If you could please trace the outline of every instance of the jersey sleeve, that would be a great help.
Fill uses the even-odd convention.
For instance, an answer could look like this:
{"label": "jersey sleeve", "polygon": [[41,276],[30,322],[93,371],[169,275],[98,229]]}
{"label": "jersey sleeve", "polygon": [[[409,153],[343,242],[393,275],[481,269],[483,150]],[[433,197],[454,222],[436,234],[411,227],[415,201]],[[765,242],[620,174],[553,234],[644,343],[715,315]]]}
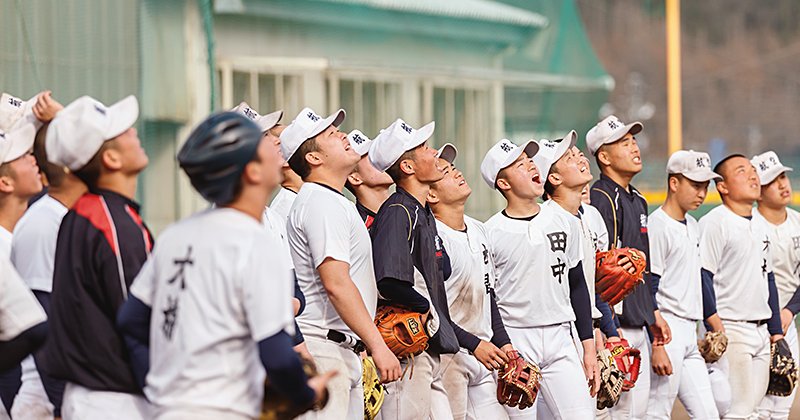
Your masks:
{"label": "jersey sleeve", "polygon": [[662,276],[664,272],[666,256],[669,250],[669,239],[659,220],[655,223],[651,223],[648,231],[649,237],[648,241],[650,250],[650,272],[658,276]]}
{"label": "jersey sleeve", "polygon": [[584,257],[583,252],[583,248],[581,240],[583,234],[582,231],[579,219],[575,217],[571,217],[567,221],[569,225],[569,236],[565,253],[569,263],[568,265],[570,269],[582,263]]}
{"label": "jersey sleeve", "polygon": [[44,311],[33,294],[27,287],[11,264],[6,258],[0,261],[0,341],[8,341],[14,338],[24,331],[46,320],[47,318]]}
{"label": "jersey sleeve", "polygon": [[412,215],[404,205],[397,203],[382,208],[371,230],[375,276],[377,281],[387,278],[392,278],[414,284],[414,265],[411,253],[411,243]]}
{"label": "jersey sleeve", "polygon": [[293,325],[294,318],[292,301],[294,288],[291,272],[286,262],[280,257],[281,253],[275,251],[281,246],[276,240],[262,236],[256,236],[251,251],[244,262],[240,278],[240,288],[246,320],[251,332],[252,338],[257,342],[285,330],[290,336],[294,334]]}
{"label": "jersey sleeve", "polygon": [[616,245],[618,231],[617,224],[619,219],[616,207],[611,200],[612,200],[611,196],[605,191],[597,187],[593,187],[590,191],[591,205],[595,207],[601,215],[606,228],[607,242],[607,249],[608,249]]}
{"label": "jersey sleeve", "polygon": [[351,264],[350,243],[350,225],[342,208],[330,209],[323,205],[309,206],[311,210],[305,215],[302,228],[308,239],[308,244],[315,268],[319,267],[325,259],[329,258]]}
{"label": "jersey sleeve", "polygon": [[719,261],[721,257],[725,241],[725,233],[720,224],[707,221],[704,224],[702,219],[700,225],[701,230],[700,235],[700,249],[701,267],[714,275],[719,269]]}
{"label": "jersey sleeve", "polygon": [[156,268],[155,270],[157,254],[153,253],[149,259],[144,264],[131,285],[129,293],[134,296],[147,306],[152,306],[154,299],[156,276]]}

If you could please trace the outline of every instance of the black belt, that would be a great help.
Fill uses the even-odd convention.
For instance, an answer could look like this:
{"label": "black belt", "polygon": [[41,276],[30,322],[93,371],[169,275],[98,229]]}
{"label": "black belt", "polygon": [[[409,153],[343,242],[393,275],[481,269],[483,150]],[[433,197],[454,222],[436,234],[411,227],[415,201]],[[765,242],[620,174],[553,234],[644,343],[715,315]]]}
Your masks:
{"label": "black belt", "polygon": [[366,350],[366,346],[361,340],[350,337],[338,331],[334,330],[328,330],[327,337],[328,340],[341,344],[343,344],[351,349],[358,354]]}
{"label": "black belt", "polygon": [[760,326],[768,323],[769,320],[767,319],[763,319],[765,320],[750,320],[746,321],[746,322],[754,324],[758,326]]}

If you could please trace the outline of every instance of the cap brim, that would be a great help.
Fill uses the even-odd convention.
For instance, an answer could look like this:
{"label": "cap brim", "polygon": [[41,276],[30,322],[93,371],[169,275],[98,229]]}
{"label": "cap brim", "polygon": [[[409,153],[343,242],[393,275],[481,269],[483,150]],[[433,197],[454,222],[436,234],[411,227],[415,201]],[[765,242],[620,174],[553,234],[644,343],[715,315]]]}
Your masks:
{"label": "cap brim", "polygon": [[611,144],[616,142],[622,139],[625,135],[629,133],[635,135],[642,131],[643,125],[639,122],[634,122],[621,127],[612,133],[607,140],[602,144]]}
{"label": "cap brim", "polygon": [[319,121],[315,129],[309,134],[307,138],[312,138],[325,131],[328,127],[332,126],[339,127],[346,117],[346,113],[344,109],[339,109],[338,111]]}
{"label": "cap brim", "polygon": [[139,106],[138,101],[135,96],[131,95],[106,108],[110,121],[108,129],[105,135],[105,140],[109,140],[118,136],[133,126],[137,121],[139,114]]}
{"label": "cap brim", "polygon": [[456,158],[458,153],[456,148],[452,143],[447,143],[438,150],[437,157],[443,159],[452,164]]}
{"label": "cap brim", "polygon": [[767,175],[762,179],[759,175],[760,184],[763,186],[767,185],[774,181],[779,175],[785,172],[793,172],[792,168],[781,165],[773,168],[774,170],[769,172],[771,173]]}
{"label": "cap brim", "polygon": [[690,180],[696,182],[707,182],[713,180],[723,180],[722,176],[712,171],[708,170],[703,170],[701,171],[695,171],[691,172],[681,173],[681,175]]}
{"label": "cap brim", "polygon": [[281,119],[283,115],[283,110],[279,110],[262,116],[256,121],[257,125],[262,129],[262,133],[275,127]]}
{"label": "cap brim", "polygon": [[435,128],[435,122],[433,121],[415,131],[413,140],[410,144],[406,146],[406,151],[411,150],[421,145],[426,141],[431,138]]}
{"label": "cap brim", "polygon": [[523,144],[519,146],[511,152],[503,163],[498,172],[505,168],[509,166],[516,161],[524,151],[530,160],[535,157],[539,150],[539,145],[535,140],[530,140]]}
{"label": "cap brim", "polygon": [[27,153],[32,149],[37,130],[35,126],[31,124],[26,124],[24,125],[15,127],[13,131],[5,134],[5,139],[9,142],[9,146],[4,156],[0,157],[3,160],[0,163],[7,163],[15,160],[21,157]]}

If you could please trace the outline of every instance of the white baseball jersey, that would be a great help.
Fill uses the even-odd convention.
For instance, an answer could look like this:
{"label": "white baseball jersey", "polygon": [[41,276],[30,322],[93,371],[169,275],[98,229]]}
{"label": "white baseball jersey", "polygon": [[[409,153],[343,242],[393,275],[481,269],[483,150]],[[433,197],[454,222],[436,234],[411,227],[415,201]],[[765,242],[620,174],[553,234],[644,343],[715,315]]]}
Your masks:
{"label": "white baseball jersey", "polygon": [[287,219],[294,202],[298,194],[291,190],[281,187],[268,207],[285,220]]}
{"label": "white baseball jersey", "polygon": [[48,195],[44,195],[31,206],[24,214],[15,227],[11,251],[11,260],[20,275],[26,282],[31,289],[51,293],[56,242],[61,221],[69,210],[62,203]]}
{"label": "white baseball jersey", "polygon": [[540,212],[530,221],[510,218],[500,212],[491,217],[485,224],[490,244],[490,251],[496,267],[496,281],[495,288],[499,310],[506,326],[517,328],[548,326],[572,321],[576,319],[570,303],[570,293],[568,275],[569,270],[581,263],[581,231],[576,219],[557,204],[549,201],[542,204]]}
{"label": "white baseball jersey", "polygon": [[268,233],[275,238],[280,241],[283,246],[282,249],[282,258],[285,258],[291,269],[294,269],[294,267],[288,245],[288,237],[286,229],[286,218],[280,215],[268,206],[263,213],[262,222]]}
{"label": "white baseball jersey", "polygon": [[755,321],[768,319],[772,316],[768,302],[768,291],[767,274],[773,270],[770,251],[770,244],[766,226],[757,219],[753,220],[735,214],[724,205],[718,205],[699,220],[701,267],[714,274],[713,284],[716,296],[718,314],[723,320],[738,321]]}
{"label": "white baseball jersey", "polygon": [[776,284],[779,294],[779,308],[785,307],[800,285],[800,213],[787,207],[787,218],[781,225],[774,225],[766,220],[757,210],[753,212],[753,217],[758,219],[766,226],[770,236],[773,267]]}
{"label": "white baseball jersey", "polygon": [[162,409],[209,408],[234,411],[248,417],[257,417],[260,412],[263,384],[265,374],[255,343],[283,331],[293,335],[293,285],[289,266],[278,251],[282,245],[267,233],[258,221],[239,211],[227,208],[217,208],[200,212],[171,226],[164,231],[149,260],[145,263],[130,289],[130,293],[152,308],[150,339],[150,369],[146,379],[145,393],[149,401]]}
{"label": "white baseball jersey", "polygon": [[686,215],[685,224],[667,215],[660,207],[650,214],[648,228],[651,272],[661,277],[656,298],[660,310],[690,320],[699,320],[703,318],[702,288],[700,254],[700,235],[697,221],[690,214]]}
{"label": "white baseball jersey", "polygon": [[22,280],[7,257],[0,257],[0,341],[9,341],[28,329],[46,320],[46,315],[35,297]]}
{"label": "white baseball jersey", "polygon": [[586,224],[592,236],[592,240],[596,251],[607,251],[609,248],[609,243],[607,227],[603,218],[599,211],[594,206],[587,204],[582,204],[581,207],[583,211],[581,218],[584,224]]}
{"label": "white baseball jersey", "polygon": [[4,228],[5,227],[0,226],[0,258],[9,258],[10,256],[12,241],[12,233]]}
{"label": "white baseball jersey", "polygon": [[370,316],[374,319],[377,303],[377,287],[373,265],[371,242],[369,234],[353,203],[342,194],[328,187],[314,183],[305,183],[298,194],[289,216],[287,227],[290,249],[298,282],[306,300],[305,310],[296,320],[304,333],[326,336],[328,328],[355,336],[340,317],[330,300],[319,276],[318,267],[327,257],[350,265],[349,274],[358,290]]}
{"label": "white baseball jersey", "polygon": [[451,319],[464,330],[486,341],[490,341],[493,335],[491,320],[491,294],[495,284],[494,270],[489,251],[489,242],[483,224],[465,215],[466,231],[455,230],[436,219],[437,230],[450,260],[452,272],[449,278],[444,281]]}
{"label": "white baseball jersey", "polygon": [[[600,214],[598,210],[592,206],[583,204],[579,212],[580,216],[579,220],[581,233],[582,245],[582,265],[590,299],[593,319],[598,319],[602,317],[602,313],[595,307],[595,276],[596,270],[595,255],[600,249],[600,238],[603,234],[607,245],[607,230]],[[601,226],[597,226],[589,219],[599,218]]]}

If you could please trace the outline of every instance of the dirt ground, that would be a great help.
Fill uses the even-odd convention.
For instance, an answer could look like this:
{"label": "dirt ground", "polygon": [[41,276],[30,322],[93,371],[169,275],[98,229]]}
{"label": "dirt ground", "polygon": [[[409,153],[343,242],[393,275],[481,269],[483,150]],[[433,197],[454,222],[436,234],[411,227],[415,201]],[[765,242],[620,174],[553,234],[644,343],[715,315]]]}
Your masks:
{"label": "dirt ground", "polygon": [[[676,401],[673,411],[672,415],[672,419],[677,420],[688,420],[689,416],[680,402]],[[798,403],[798,399],[797,395],[796,395],[789,418],[791,420],[800,420],[800,403]]]}

